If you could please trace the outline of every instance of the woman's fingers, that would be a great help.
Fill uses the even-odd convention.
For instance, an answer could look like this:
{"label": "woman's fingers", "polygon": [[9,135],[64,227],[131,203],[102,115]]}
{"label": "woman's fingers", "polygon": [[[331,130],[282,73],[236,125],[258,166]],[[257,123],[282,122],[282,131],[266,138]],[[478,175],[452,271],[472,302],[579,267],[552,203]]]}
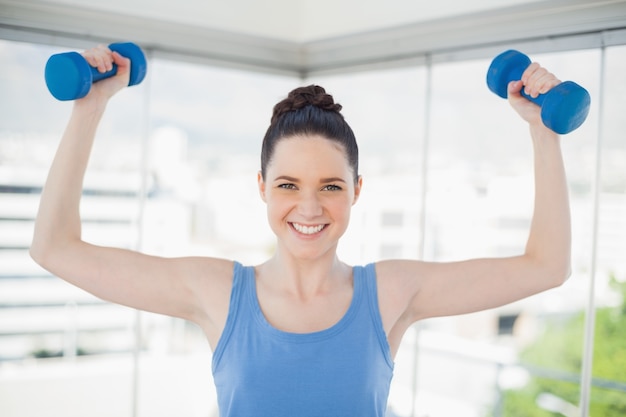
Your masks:
{"label": "woman's fingers", "polygon": [[104,45],[99,45],[97,46],[86,50],[83,54],[84,57],[91,66],[97,68],[98,71],[102,73],[107,72],[111,70],[113,66],[113,57],[112,53],[108,47]]}
{"label": "woman's fingers", "polygon": [[562,82],[546,69],[542,67],[537,63],[532,63],[524,72],[522,76],[522,81],[524,85],[524,92],[534,98],[541,94],[547,93],[550,89]]}

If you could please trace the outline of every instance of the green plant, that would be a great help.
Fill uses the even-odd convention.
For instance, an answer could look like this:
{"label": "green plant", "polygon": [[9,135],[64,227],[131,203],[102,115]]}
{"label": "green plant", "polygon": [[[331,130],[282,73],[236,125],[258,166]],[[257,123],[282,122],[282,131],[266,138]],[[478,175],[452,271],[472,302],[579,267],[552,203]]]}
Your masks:
{"label": "green plant", "polygon": [[[536,342],[520,354],[521,363],[528,367],[533,375],[528,385],[520,390],[504,392],[503,417],[552,417],[562,415],[541,409],[537,404],[537,399],[541,393],[549,393],[571,404],[578,404],[580,395],[579,378],[582,362],[582,353],[585,319],[584,311],[567,318],[554,320],[548,323],[543,334]],[[599,387],[599,382],[612,382],[626,383],[626,281],[619,282],[614,276],[610,276],[611,287],[621,296],[621,304],[616,307],[604,307],[596,309],[593,361],[593,373],[594,383],[591,393],[590,415],[605,417],[626,417],[626,392],[607,388]],[[551,373],[557,375],[558,379],[545,377]]]}

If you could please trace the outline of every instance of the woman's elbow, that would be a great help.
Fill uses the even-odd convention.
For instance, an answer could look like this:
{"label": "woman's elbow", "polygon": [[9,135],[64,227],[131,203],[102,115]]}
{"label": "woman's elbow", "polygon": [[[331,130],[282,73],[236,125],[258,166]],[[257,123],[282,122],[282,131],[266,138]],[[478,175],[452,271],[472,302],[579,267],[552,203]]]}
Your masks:
{"label": "woman's elbow", "polygon": [[44,243],[39,240],[34,238],[29,249],[29,254],[32,260],[37,264],[45,269],[49,269],[46,266],[48,263],[50,249]]}
{"label": "woman's elbow", "polygon": [[555,288],[560,286],[564,284],[570,277],[572,273],[571,262],[568,260],[558,264],[554,265],[547,269],[547,281],[551,283],[551,287]]}
{"label": "woman's elbow", "polygon": [[31,243],[29,250],[29,254],[32,260],[43,268],[49,271],[53,268],[52,262],[59,257],[59,254],[64,246],[61,242],[52,241],[41,236],[35,235]]}
{"label": "woman's elbow", "polygon": [[545,248],[534,250],[527,250],[525,256],[534,271],[535,276],[542,284],[551,288],[562,286],[568,280],[572,273],[571,260],[571,252],[568,247],[562,248],[555,247]]}

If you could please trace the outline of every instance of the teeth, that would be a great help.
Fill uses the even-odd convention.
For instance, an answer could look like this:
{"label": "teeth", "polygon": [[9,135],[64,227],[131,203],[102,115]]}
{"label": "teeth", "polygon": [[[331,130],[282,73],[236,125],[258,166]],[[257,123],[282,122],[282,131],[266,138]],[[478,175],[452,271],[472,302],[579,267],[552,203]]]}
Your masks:
{"label": "teeth", "polygon": [[310,226],[306,226],[295,223],[292,223],[294,228],[299,232],[303,234],[308,234],[308,235],[320,232],[324,227],[324,225]]}

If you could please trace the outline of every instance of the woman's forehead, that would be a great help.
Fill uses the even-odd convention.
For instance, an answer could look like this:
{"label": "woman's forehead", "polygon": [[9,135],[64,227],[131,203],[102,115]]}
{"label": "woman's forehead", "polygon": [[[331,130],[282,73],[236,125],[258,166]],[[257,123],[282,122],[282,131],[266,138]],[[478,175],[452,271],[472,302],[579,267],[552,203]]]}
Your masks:
{"label": "woman's forehead", "polygon": [[346,155],[346,153],[341,144],[321,136],[296,136],[288,138],[284,138],[277,143],[272,160],[267,169],[281,170],[304,171],[311,170],[329,172],[338,172],[345,173],[345,171],[350,169]]}

